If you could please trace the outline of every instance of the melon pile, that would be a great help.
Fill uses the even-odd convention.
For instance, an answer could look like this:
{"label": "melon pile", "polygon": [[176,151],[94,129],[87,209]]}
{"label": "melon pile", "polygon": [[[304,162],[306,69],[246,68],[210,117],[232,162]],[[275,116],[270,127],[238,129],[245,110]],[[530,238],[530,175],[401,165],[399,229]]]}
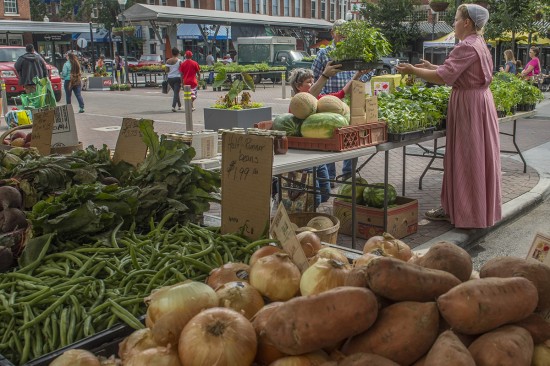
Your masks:
{"label": "melon pile", "polygon": [[333,96],[325,96],[318,100],[311,94],[302,92],[297,94],[291,99],[289,107],[290,113],[283,114],[276,117],[273,122],[273,130],[279,130],[286,131],[288,136],[293,136],[311,138],[332,138],[335,128],[343,127],[349,125],[349,121],[350,111],[349,106],[338,98]]}

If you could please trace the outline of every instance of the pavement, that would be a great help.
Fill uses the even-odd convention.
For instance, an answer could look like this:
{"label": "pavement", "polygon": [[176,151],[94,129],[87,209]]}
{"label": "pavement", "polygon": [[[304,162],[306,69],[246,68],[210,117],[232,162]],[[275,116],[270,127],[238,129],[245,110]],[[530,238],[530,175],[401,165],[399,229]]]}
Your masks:
{"label": "pavement", "polygon": [[[536,106],[537,115],[532,118],[518,120],[517,143],[528,164],[527,172],[523,174],[523,164],[517,154],[501,154],[502,173],[503,219],[492,228],[481,230],[469,230],[455,229],[449,222],[428,220],[423,217],[424,212],[440,206],[440,195],[443,172],[429,170],[424,178],[422,190],[418,188],[419,178],[429,160],[425,157],[407,157],[406,170],[406,196],[419,200],[418,232],[401,239],[416,250],[426,249],[438,241],[445,240],[467,248],[488,234],[535,208],[550,195],[550,119],[550,93],[545,93],[545,100]],[[159,88],[148,88],[140,87],[127,92],[115,91],[84,91],[83,95],[86,105],[86,113],[76,115],[78,135],[84,146],[93,145],[100,147],[104,144],[114,149],[123,117],[148,118],[155,120],[155,128],[158,133],[185,131],[185,112],[171,112],[172,94],[162,94]],[[252,95],[252,100],[272,107],[272,114],[287,113],[291,89],[287,85],[284,91],[280,85],[263,82]],[[225,93],[209,90],[200,90],[195,104],[196,110],[192,112],[194,130],[204,129],[203,109],[210,106]],[[359,173],[370,183],[383,182],[384,172],[383,154],[376,154]],[[402,192],[402,149],[395,149],[390,152],[389,182],[395,186],[398,192]],[[501,134],[501,150],[513,150],[512,138]],[[351,238],[340,233],[337,244],[351,248]],[[332,199],[320,206],[318,211],[332,213]],[[501,123],[501,132],[512,132],[512,122]],[[409,152],[423,153],[420,147],[413,145],[408,147]],[[354,249],[362,249],[365,239],[358,239]],[[219,207],[213,205],[210,214],[219,215]],[[430,142],[422,145],[429,150],[434,144]],[[369,157],[359,158],[359,166]],[[4,124],[0,124],[0,133],[7,128]],[[436,160],[433,166],[441,166],[441,160]],[[341,172],[341,162],[337,166],[337,173]],[[72,104],[77,112],[78,105]],[[444,145],[443,139],[438,145]]]}

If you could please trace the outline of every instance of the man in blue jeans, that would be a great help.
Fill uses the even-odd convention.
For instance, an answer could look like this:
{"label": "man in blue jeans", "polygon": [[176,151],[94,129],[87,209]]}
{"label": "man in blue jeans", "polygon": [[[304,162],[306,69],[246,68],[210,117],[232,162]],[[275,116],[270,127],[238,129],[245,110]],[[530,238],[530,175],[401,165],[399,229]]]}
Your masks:
{"label": "man in blue jeans", "polygon": [[[318,51],[315,59],[312,65],[312,70],[314,74],[314,80],[317,81],[321,76],[327,64],[330,60],[327,53],[332,50],[338,42],[343,40],[342,36],[338,34],[337,30],[339,26],[343,25],[346,21],[342,19],[334,21],[331,33],[333,40],[332,44]],[[334,93],[342,90],[347,83],[352,79],[356,72],[357,71],[341,71],[327,81],[320,94],[325,94]],[[344,160],[342,172],[345,178],[351,176],[351,160]],[[329,178],[333,180],[336,176],[335,162],[327,164]],[[359,80],[366,82],[375,74],[375,70],[362,76]]]}

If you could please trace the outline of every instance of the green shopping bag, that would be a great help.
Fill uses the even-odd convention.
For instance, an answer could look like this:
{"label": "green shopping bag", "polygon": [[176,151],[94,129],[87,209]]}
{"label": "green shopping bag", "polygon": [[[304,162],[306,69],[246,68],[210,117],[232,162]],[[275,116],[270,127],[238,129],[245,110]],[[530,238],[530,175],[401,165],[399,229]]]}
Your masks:
{"label": "green shopping bag", "polygon": [[54,92],[50,81],[47,77],[39,79],[40,78],[36,77],[32,80],[36,85],[36,91],[32,93],[26,94],[21,94],[21,102],[24,108],[33,109],[52,108],[56,107],[56,101]]}

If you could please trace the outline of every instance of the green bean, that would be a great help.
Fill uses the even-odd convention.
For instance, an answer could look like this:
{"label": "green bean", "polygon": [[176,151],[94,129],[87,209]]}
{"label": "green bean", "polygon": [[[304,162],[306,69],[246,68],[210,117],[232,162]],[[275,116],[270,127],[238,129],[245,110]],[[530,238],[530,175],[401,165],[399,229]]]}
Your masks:
{"label": "green bean", "polygon": [[41,263],[45,256],[48,250],[52,240],[54,236],[54,234],[50,234],[46,242],[42,248],[36,260],[24,267],[19,269],[18,272],[22,274],[24,273],[31,272]]}
{"label": "green bean", "polygon": [[92,318],[89,314],[85,319],[83,328],[84,336],[87,337],[95,333],[94,329],[92,325]]}
{"label": "green bean", "polygon": [[[21,353],[20,361],[22,364],[26,363],[29,359],[30,355],[31,339],[30,341],[31,335],[31,330],[27,328],[24,332],[24,344],[23,349]],[[23,318],[25,323],[28,323],[31,319],[30,315],[28,311],[28,307],[24,306]]]}
{"label": "green bean", "polygon": [[74,340],[74,338],[76,334],[77,326],[76,328],[77,318],[76,309],[72,309],[72,311],[70,311],[68,319],[69,319],[67,333],[67,344],[72,344]]}
{"label": "green bean", "polygon": [[54,347],[57,346],[58,346],[59,332],[58,323],[58,317],[55,311],[51,314],[51,318],[52,328],[51,326],[52,334],[52,343]]}
{"label": "green bean", "polygon": [[66,292],[51,305],[44,311],[39,315],[31,321],[23,325],[20,330],[24,330],[30,328],[35,325],[42,321],[47,317],[71,295],[78,287],[74,286]]}
{"label": "green bean", "polygon": [[143,325],[136,317],[121,306],[115,302],[110,299],[108,301],[111,305],[111,309],[115,315],[123,321],[130,326],[135,329],[143,329],[144,327]]}
{"label": "green bean", "polygon": [[7,341],[8,336],[10,335],[15,326],[15,321],[16,321],[15,317],[11,317],[6,329],[5,329],[1,339],[0,342],[0,344],[5,344]]}
{"label": "green bean", "polygon": [[118,231],[122,225],[123,225],[124,221],[121,221],[113,230],[111,233],[110,239],[112,247],[115,248],[119,248],[116,238]]}

